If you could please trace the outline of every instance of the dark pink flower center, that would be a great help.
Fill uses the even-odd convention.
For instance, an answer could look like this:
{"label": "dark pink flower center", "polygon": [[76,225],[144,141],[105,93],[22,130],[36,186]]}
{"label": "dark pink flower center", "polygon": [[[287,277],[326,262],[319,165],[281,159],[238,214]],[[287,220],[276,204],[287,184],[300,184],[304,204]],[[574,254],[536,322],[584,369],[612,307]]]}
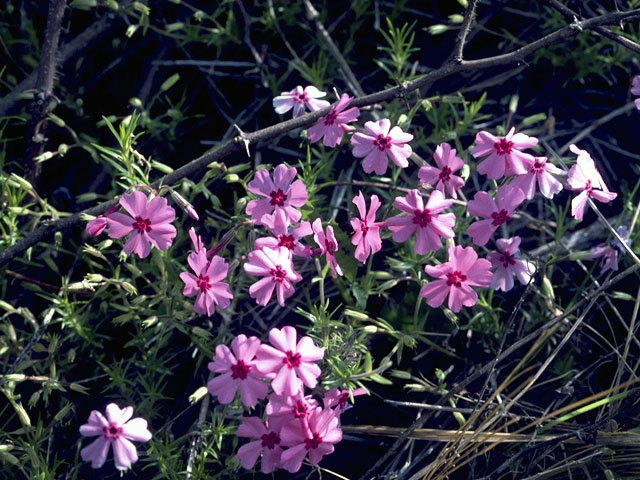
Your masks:
{"label": "dark pink flower center", "polygon": [[106,438],[110,439],[112,438],[117,439],[122,432],[123,430],[122,428],[117,426],[114,422],[110,422],[108,426],[103,426],[103,431]]}
{"label": "dark pink flower center", "polygon": [[328,253],[333,254],[333,252],[337,251],[337,247],[336,243],[331,240],[327,237],[325,240],[325,244],[326,250]]}
{"label": "dark pink flower center", "polygon": [[203,274],[199,275],[196,281],[196,287],[203,293],[207,292],[211,286],[209,282],[209,277]]}
{"label": "dark pink flower center", "polygon": [[284,206],[284,203],[287,199],[287,195],[280,189],[276,190],[278,191],[272,191],[270,194],[271,199],[270,201],[271,205],[282,207]]}
{"label": "dark pink flower center", "polygon": [[232,375],[232,379],[236,379],[245,380],[248,374],[251,370],[251,365],[247,365],[243,360],[238,360],[238,364],[232,364],[231,369]]}
{"label": "dark pink flower center", "polygon": [[324,120],[324,124],[328,126],[333,124],[336,121],[338,114],[334,106],[330,111],[326,116]]}
{"label": "dark pink flower center", "polygon": [[298,93],[297,91],[296,93],[293,97],[293,99],[296,103],[300,103],[301,104],[309,100],[307,95],[306,92]]}
{"label": "dark pink flower center", "polygon": [[278,265],[273,269],[272,269],[270,273],[272,274],[272,280],[277,283],[280,283],[284,281],[286,277],[286,271],[279,265]]}
{"label": "dark pink flower center", "polygon": [[139,231],[137,232],[141,234],[152,230],[151,225],[151,223],[149,219],[143,219],[139,216],[138,215],[132,225],[133,229]]}
{"label": "dark pink flower center", "polygon": [[286,365],[289,369],[292,369],[301,365],[301,355],[298,353],[294,353],[290,350],[286,352],[285,351],[286,357],[282,359],[284,360],[281,362]]}
{"label": "dark pink flower center", "polygon": [[585,189],[587,193],[588,196],[591,196],[591,191],[592,193],[593,188],[591,184],[591,180],[587,180],[587,182],[585,185]]}
{"label": "dark pink flower center", "polygon": [[301,398],[293,407],[293,413],[296,419],[297,418],[305,418],[307,415],[309,408],[306,402],[302,399]]}
{"label": "dark pink flower center", "polygon": [[392,141],[391,137],[383,135],[384,134],[378,134],[377,138],[373,141],[374,145],[381,151],[384,151],[391,148]]}
{"label": "dark pink flower center", "polygon": [[345,406],[349,398],[349,395],[347,391],[341,393],[338,399],[338,403],[339,407],[341,410],[344,409]]}
{"label": "dark pink flower center", "polygon": [[511,265],[515,265],[516,262],[513,256],[514,255],[511,255],[509,251],[506,251],[502,253],[502,254],[499,258],[499,260],[505,268],[507,268]]}
{"label": "dark pink flower center", "polygon": [[452,170],[447,166],[446,166],[441,169],[441,171],[439,175],[439,180],[443,181],[444,182],[449,181],[452,173]]}
{"label": "dark pink flower center", "polygon": [[263,448],[274,449],[276,445],[279,445],[281,441],[279,435],[275,432],[270,432],[261,436],[261,444]]}
{"label": "dark pink flower center", "polygon": [[546,161],[542,159],[536,158],[535,159],[534,163],[531,167],[531,168],[530,172],[535,174],[544,172]]}
{"label": "dark pink flower center", "polygon": [[323,438],[317,433],[313,433],[313,438],[309,439],[310,438],[306,438],[304,441],[306,450],[309,450],[317,448],[322,442]]}
{"label": "dark pink flower center", "polygon": [[428,209],[421,210],[417,208],[414,212],[413,223],[418,225],[423,228],[428,226],[427,225],[431,222],[433,218]]}
{"label": "dark pink flower center", "polygon": [[455,272],[449,273],[446,274],[447,281],[447,285],[450,286],[461,287],[462,283],[466,281],[467,277],[459,271],[457,269]]}
{"label": "dark pink flower center", "polygon": [[289,250],[293,250],[295,248],[296,242],[295,238],[291,235],[287,234],[282,234],[279,238],[279,242],[278,246],[283,246],[289,249]]}
{"label": "dark pink flower center", "polygon": [[494,143],[494,147],[498,155],[502,156],[503,155],[510,154],[512,150],[514,143],[510,141],[505,138],[501,138],[499,141]]}
{"label": "dark pink flower center", "polygon": [[507,222],[510,218],[508,214],[507,210],[503,209],[498,212],[492,212],[491,215],[492,220],[493,218],[492,225],[495,226],[499,226]]}
{"label": "dark pink flower center", "polygon": [[368,233],[369,228],[366,221],[365,219],[361,220],[361,224],[360,226],[362,234],[365,235]]}

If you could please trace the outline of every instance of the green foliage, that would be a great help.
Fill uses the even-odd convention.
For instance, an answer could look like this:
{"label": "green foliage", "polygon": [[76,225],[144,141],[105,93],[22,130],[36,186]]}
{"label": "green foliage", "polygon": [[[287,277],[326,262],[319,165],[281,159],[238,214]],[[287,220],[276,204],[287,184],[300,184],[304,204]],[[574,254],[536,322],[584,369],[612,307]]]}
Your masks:
{"label": "green foliage", "polygon": [[413,46],[415,38],[415,33],[413,30],[416,24],[415,20],[412,24],[405,23],[399,28],[395,28],[388,17],[387,20],[388,33],[382,30],[380,32],[388,46],[376,47],[381,51],[387,54],[388,58],[377,60],[374,62],[384,71],[385,71],[394,82],[399,84],[406,80],[410,79],[408,74],[410,69],[409,59],[413,53],[419,51],[419,48]]}

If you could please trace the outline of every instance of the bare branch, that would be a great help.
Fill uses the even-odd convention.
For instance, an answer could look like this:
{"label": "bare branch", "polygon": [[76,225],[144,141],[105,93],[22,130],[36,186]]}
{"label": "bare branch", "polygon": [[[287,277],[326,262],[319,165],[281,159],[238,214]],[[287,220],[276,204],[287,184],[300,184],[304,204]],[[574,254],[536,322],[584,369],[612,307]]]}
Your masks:
{"label": "bare branch", "polygon": [[[633,41],[627,38],[617,34],[607,28],[598,26],[593,28],[594,31],[603,36],[637,53],[640,53],[640,45]],[[578,18],[578,14],[557,0],[546,0],[550,5],[571,21]]]}
{"label": "bare branch", "polygon": [[48,106],[52,95],[54,77],[57,65],[57,56],[60,32],[67,0],[50,0],[49,4],[46,28],[41,51],[41,56],[39,65],[27,139],[27,146],[24,161],[24,170],[27,179],[37,188],[40,166],[33,158],[42,151]]}
{"label": "bare branch", "polygon": [[461,63],[463,60],[463,55],[464,45],[472,23],[474,19],[475,15],[475,9],[477,2],[476,0],[470,0],[466,9],[463,20],[460,30],[456,39],[456,44],[454,52],[454,59],[457,63]]}
{"label": "bare branch", "polygon": [[347,82],[358,96],[363,96],[364,92],[358,81],[341,53],[336,46],[327,30],[321,21],[319,13],[315,9],[309,0],[303,0],[309,17],[315,24],[327,48],[331,54],[338,63],[346,78]]}
{"label": "bare branch", "polygon": [[[73,58],[77,55],[83,52],[88,48],[107,31],[116,26],[117,22],[113,22],[117,18],[122,18],[113,13],[108,13],[86,29],[71,41],[60,48],[58,61],[58,65],[63,65]],[[38,71],[36,69],[24,79],[7,95],[0,102],[0,117],[5,116],[12,110],[23,93],[35,87]]]}

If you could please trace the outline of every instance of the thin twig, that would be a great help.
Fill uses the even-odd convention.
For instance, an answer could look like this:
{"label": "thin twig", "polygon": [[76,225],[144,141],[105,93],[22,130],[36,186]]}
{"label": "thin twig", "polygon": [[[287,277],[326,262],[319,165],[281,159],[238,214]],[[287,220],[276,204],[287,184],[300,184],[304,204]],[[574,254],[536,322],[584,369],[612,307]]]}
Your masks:
{"label": "thin twig", "polygon": [[460,64],[463,60],[463,52],[466,39],[475,16],[475,10],[477,2],[476,0],[470,0],[466,9],[461,27],[457,37],[454,53],[454,60]]}
{"label": "thin twig", "polygon": [[[119,23],[113,20],[122,19],[122,17],[114,12],[109,11],[93,24],[87,28],[71,41],[60,48],[58,59],[58,64],[63,65],[83,52],[91,46],[107,32]],[[18,101],[25,92],[35,87],[38,73],[37,68],[19,83],[16,87],[0,101],[0,117],[6,116],[14,107]]]}
{"label": "thin twig", "polygon": [[558,150],[558,154],[563,155],[568,149],[571,144],[575,144],[590,135],[594,130],[615,118],[635,109],[636,108],[634,102],[630,102],[618,108],[590,123],[588,127],[582,130],[569,141],[560,148]]}
{"label": "thin twig", "polygon": [[38,180],[41,167],[40,163],[35,161],[35,157],[43,151],[44,136],[49,103],[52,96],[54,76],[56,71],[58,47],[61,27],[67,0],[50,0],[49,4],[46,27],[41,52],[33,101],[31,111],[31,117],[28,130],[27,143],[24,160],[24,170],[26,178],[37,189]]}
{"label": "thin twig", "polygon": [[[595,27],[593,30],[599,34],[637,53],[640,53],[640,45],[629,39],[613,32],[607,28],[603,27]],[[557,10],[569,20],[573,20],[574,18],[578,18],[578,14],[574,11],[557,0],[546,0],[551,6]]]}
{"label": "thin twig", "polygon": [[[513,344],[498,356],[498,361],[501,361],[511,355],[532,340],[536,339],[542,334],[571,315],[590,299],[597,295],[599,295],[623,279],[639,270],[640,270],[640,265],[633,265],[605,282],[599,287],[595,289],[567,310],[561,315],[553,319],[527,335]],[[369,480],[373,474],[391,457],[394,455],[397,449],[417,428],[421,428],[426,422],[432,418],[435,412],[428,412],[419,418],[401,434],[391,447],[383,454],[367,472],[359,478],[363,480]],[[444,404],[457,393],[462,390],[468,385],[487,373],[494,365],[493,360],[476,371],[458,384],[454,384],[447,394],[441,397],[435,404],[440,405]]]}
{"label": "thin twig", "polygon": [[[587,29],[606,24],[615,24],[640,18],[640,8],[629,11],[609,13],[574,24],[563,27],[554,32],[512,52],[482,59],[468,61],[464,60],[459,64],[449,64],[426,74],[412,81],[368,95],[354,99],[351,105],[360,107],[390,100],[402,92],[413,91],[457,73],[520,62],[526,56],[558,40],[572,36],[579,32],[578,28]],[[97,215],[103,213],[118,201],[114,199],[68,217],[42,225],[28,234],[21,240],[0,253],[0,266],[8,262],[13,258],[38,242],[48,237],[57,231],[82,224],[82,214]],[[184,178],[189,177],[208,165],[212,164],[243,148],[241,138],[237,137],[195,159],[158,181],[154,182],[152,186],[163,184],[173,184]],[[307,127],[329,112],[331,107],[326,107],[251,133],[247,133],[245,138],[252,144],[270,139],[297,128]]]}
{"label": "thin twig", "polygon": [[318,31],[330,53],[338,63],[344,74],[349,85],[358,96],[364,96],[364,92],[358,81],[341,53],[336,46],[327,30],[320,19],[320,15],[310,2],[310,0],[303,0],[304,3],[307,10],[308,17],[314,22]]}

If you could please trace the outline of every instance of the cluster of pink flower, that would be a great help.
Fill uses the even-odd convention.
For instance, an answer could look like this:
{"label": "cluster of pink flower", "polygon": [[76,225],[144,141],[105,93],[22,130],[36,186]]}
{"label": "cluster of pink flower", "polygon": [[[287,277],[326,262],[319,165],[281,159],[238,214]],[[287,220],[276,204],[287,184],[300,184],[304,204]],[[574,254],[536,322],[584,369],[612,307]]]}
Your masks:
{"label": "cluster of pink flower", "polygon": [[[302,215],[299,209],[307,203],[307,188],[297,177],[297,168],[278,164],[273,171],[258,170],[247,189],[258,198],[247,203],[246,211],[254,225],[265,227],[271,234],[257,239],[244,267],[246,273],[260,278],[248,290],[259,305],[267,305],[275,292],[278,303],[282,306],[295,290],[294,284],[302,280],[293,263],[293,257],[309,258],[314,255],[324,255],[334,278],[343,274],[336,258],[338,243],[332,226],[323,227],[321,219],[300,222]],[[419,183],[434,187],[425,200],[418,189],[410,190],[404,197],[395,197],[393,205],[401,213],[378,223],[375,216],[382,203],[376,195],[370,196],[369,207],[361,191],[353,199],[360,217],[351,219],[356,259],[363,263],[382,248],[380,230],[388,227],[395,242],[405,242],[415,235],[414,251],[421,255],[441,249],[443,239],[453,239],[456,220],[455,213],[444,213],[457,199],[465,180],[456,174],[465,164],[449,144],[439,144],[434,153],[435,166],[422,166],[418,173]],[[506,224],[525,199],[533,199],[538,185],[542,195],[550,199],[564,188],[558,177],[564,172],[543,157],[536,157],[522,150],[536,146],[539,141],[512,128],[503,138],[484,131],[477,133],[471,156],[481,158],[476,171],[490,179],[512,178],[497,189],[494,200],[488,192],[478,192],[467,204],[467,213],[480,218],[469,226],[467,233],[476,245],[485,246],[497,229]],[[534,272],[533,263],[520,259],[519,237],[496,240],[497,251],[490,253],[487,260],[479,259],[471,247],[450,247],[448,262],[436,267],[427,266],[424,271],[438,279],[421,290],[430,307],[440,306],[449,295],[448,307],[457,312],[461,307],[474,305],[478,297],[471,287],[488,287],[508,291],[514,286],[513,277],[526,284]],[[309,141],[323,140],[324,145],[333,147],[341,143],[344,132],[350,132],[353,155],[361,159],[365,173],[385,174],[390,158],[398,168],[406,168],[412,151],[409,143],[414,138],[386,119],[365,123],[363,133],[347,124],[357,120],[360,111],[355,107],[348,108],[353,98],[344,93],[337,103],[308,130]],[[152,245],[160,249],[168,249],[177,232],[172,223],[176,213],[162,197],[147,198],[141,191],[121,196],[119,204],[129,215],[118,212],[116,207],[88,223],[86,232],[96,236],[108,225],[110,238],[120,238],[130,234],[123,251],[146,258]],[[218,247],[208,250],[192,228],[190,235],[194,247],[187,259],[192,272],[183,272],[180,276],[185,285],[183,291],[186,297],[196,296],[195,312],[211,316],[217,307],[226,308],[233,297],[228,284],[224,282],[229,268],[226,261],[217,255]],[[572,200],[572,216],[581,221],[589,198],[604,202],[612,201],[617,194],[609,191],[589,154],[573,145],[569,148],[578,158],[568,173],[567,187],[580,193]],[[300,115],[306,106],[313,111],[329,106],[327,101],[317,99],[326,94],[313,87],[297,88],[274,99],[275,110],[281,114],[293,108],[294,116]],[[312,235],[318,248],[312,248],[302,243],[302,238]]]}
{"label": "cluster of pink flower", "polygon": [[[382,249],[380,230],[385,227],[392,231],[394,242],[405,242],[415,234],[414,252],[422,255],[441,248],[443,239],[453,239],[456,216],[452,213],[443,213],[458,197],[457,192],[464,184],[464,179],[454,174],[465,165],[450,146],[443,142],[434,152],[435,166],[422,166],[418,173],[420,183],[434,187],[425,203],[419,190],[411,190],[406,196],[395,198],[393,204],[402,214],[377,223],[375,216],[382,203],[376,195],[371,195],[369,212],[362,191],[353,200],[361,217],[351,220],[356,259],[364,263],[368,256]],[[496,191],[495,201],[488,192],[477,192],[467,206],[468,213],[481,219],[472,223],[466,232],[477,246],[485,246],[496,230],[507,222],[525,199],[533,199],[538,185],[542,195],[550,199],[563,189],[563,184],[557,177],[565,173],[543,157],[537,157],[522,150],[536,146],[539,139],[518,133],[513,128],[502,138],[485,131],[477,133],[471,156],[484,159],[477,165],[478,173],[495,180],[511,176],[511,182],[502,184]],[[521,240],[518,236],[496,240],[496,251],[489,253],[488,260],[480,259],[472,248],[457,246],[448,249],[449,261],[437,266],[426,266],[425,271],[436,279],[422,289],[421,294],[432,307],[440,306],[448,296],[448,307],[457,313],[463,306],[473,306],[477,300],[477,294],[471,287],[487,287],[507,291],[514,286],[514,276],[523,284],[528,283],[535,269],[532,262],[520,259],[519,247]],[[400,168],[407,168],[412,149],[408,144],[414,137],[396,126],[392,128],[388,118],[376,122],[365,122],[365,132],[354,133],[351,138],[352,152],[355,157],[364,157],[362,164],[365,173],[385,174],[389,158]],[[588,198],[607,203],[617,197],[608,190],[589,154],[573,145],[569,148],[578,158],[568,173],[567,186],[580,193],[572,200],[572,216],[581,221]],[[325,146],[334,147],[340,143],[344,133],[357,131],[348,124],[357,120],[360,111],[355,107],[347,108],[353,99],[344,93],[336,104],[308,130],[308,139],[314,143],[322,138]],[[337,264],[331,263],[332,272],[340,271]],[[448,191],[451,199],[444,198]]]}
{"label": "cluster of pink flower", "polygon": [[[313,388],[317,386],[321,370],[316,363],[324,357],[324,349],[316,346],[310,337],[304,336],[298,340],[295,327],[286,326],[281,329],[273,328],[269,334],[270,345],[262,344],[258,338],[239,335],[233,339],[230,350],[226,345],[217,345],[214,359],[207,367],[217,375],[208,384],[208,391],[224,405],[233,401],[239,389],[242,404],[248,407],[255,407],[258,400],[266,398],[269,391],[269,383],[272,390],[265,409],[266,420],[253,416],[244,418],[237,432],[238,437],[253,439],[239,449],[237,455],[243,467],[252,469],[262,453],[261,469],[265,473],[269,473],[280,467],[292,473],[298,471],[307,455],[312,466],[316,465],[323,456],[333,452],[335,444],[342,440],[342,432],[339,427],[339,417],[346,407],[349,393],[334,388],[323,395],[323,408],[311,395],[305,395],[304,387]],[[355,389],[351,395],[358,395],[366,393],[363,389]]]}

